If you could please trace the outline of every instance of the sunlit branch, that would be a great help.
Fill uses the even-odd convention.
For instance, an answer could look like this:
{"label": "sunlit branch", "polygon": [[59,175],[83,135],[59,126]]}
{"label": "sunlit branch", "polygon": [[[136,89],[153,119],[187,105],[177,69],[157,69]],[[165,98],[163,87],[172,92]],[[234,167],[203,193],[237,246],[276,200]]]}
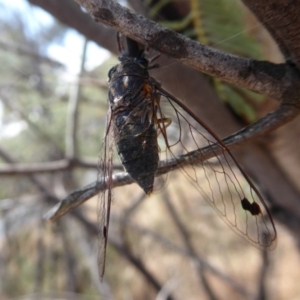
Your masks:
{"label": "sunlit branch", "polygon": [[280,100],[285,100],[288,93],[290,101],[298,99],[299,81],[299,74],[293,67],[288,64],[275,64],[265,61],[257,61],[232,55],[201,44],[175,32],[165,28],[154,22],[134,13],[126,8],[121,6],[114,1],[100,0],[75,0],[87,10],[94,18],[98,22],[113,28],[138,42],[174,58],[184,64],[234,85],[267,95]]}

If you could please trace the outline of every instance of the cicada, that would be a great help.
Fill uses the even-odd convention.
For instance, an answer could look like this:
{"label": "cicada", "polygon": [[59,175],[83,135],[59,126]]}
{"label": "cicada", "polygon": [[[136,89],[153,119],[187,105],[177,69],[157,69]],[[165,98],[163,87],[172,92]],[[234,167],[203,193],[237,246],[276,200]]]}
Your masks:
{"label": "cicada", "polygon": [[174,169],[179,169],[198,193],[200,198],[208,202],[231,229],[258,248],[265,249],[272,249],[276,243],[276,230],[270,213],[259,191],[237,162],[227,147],[206,124],[199,119],[192,111],[172,95],[162,88],[159,82],[149,75],[149,70],[157,66],[150,64],[145,55],[145,51],[134,41],[127,39],[128,50],[122,52],[119,58],[120,63],[110,69],[108,75],[109,93],[108,91],[109,108],[100,169],[102,178],[106,183],[107,189],[101,194],[100,213],[100,225],[99,272],[101,279],[104,274],[112,192],[113,164],[113,148],[115,147],[125,170],[130,176],[144,191],[149,196],[153,190],[155,177]]}

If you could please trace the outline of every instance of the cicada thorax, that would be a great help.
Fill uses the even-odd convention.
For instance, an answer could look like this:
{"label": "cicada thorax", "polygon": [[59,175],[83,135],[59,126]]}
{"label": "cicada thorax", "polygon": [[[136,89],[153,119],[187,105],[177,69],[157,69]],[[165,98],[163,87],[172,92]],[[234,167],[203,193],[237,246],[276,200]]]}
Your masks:
{"label": "cicada thorax", "polygon": [[121,63],[111,69],[109,73],[109,98],[111,113],[111,119],[116,147],[122,163],[125,169],[135,182],[144,190],[146,194],[150,194],[153,189],[154,179],[158,166],[159,157],[158,153],[157,132],[155,121],[156,107],[154,102],[156,95],[152,90],[147,69],[148,65],[148,61],[143,57],[138,58],[124,55],[120,57]]}

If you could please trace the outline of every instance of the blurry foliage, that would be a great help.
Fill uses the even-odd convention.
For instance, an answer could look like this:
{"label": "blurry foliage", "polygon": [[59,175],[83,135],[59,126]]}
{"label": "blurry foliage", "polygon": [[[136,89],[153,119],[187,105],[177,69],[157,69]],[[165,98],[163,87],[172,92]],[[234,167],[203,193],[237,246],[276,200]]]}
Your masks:
{"label": "blurry foliage", "polygon": [[[9,10],[14,22],[10,18],[0,23],[1,41],[15,48],[19,47],[28,51],[28,55],[6,50],[0,48],[0,97],[3,113],[1,120],[1,148],[14,162],[31,163],[58,160],[64,158],[67,114],[71,86],[76,83],[76,76],[68,74],[65,67],[49,63],[41,57],[47,57],[48,48],[56,44],[62,45],[68,29],[54,20],[44,26],[40,25],[30,29],[27,25],[25,16]],[[43,227],[38,230],[41,218],[48,208],[38,186],[34,182],[35,178],[46,185],[49,190],[54,192],[61,188],[70,190],[78,188],[88,172],[81,170],[74,172],[69,171],[31,176],[13,176],[1,178],[0,199],[1,220],[0,225],[1,244],[0,259],[1,270],[0,298],[15,297],[33,292],[50,291],[68,291],[93,295],[97,295],[95,287],[91,284],[90,269],[76,243],[63,224],[52,225],[52,229]],[[107,93],[96,86],[87,84],[80,87],[81,91],[78,138],[80,149],[80,157],[92,157],[96,163],[101,144],[107,108]],[[90,71],[81,75],[85,77],[101,78],[106,81],[107,68]],[[72,263],[74,270],[68,270],[67,262],[71,255],[75,256]],[[63,237],[69,240],[70,253],[66,253]],[[74,272],[75,280],[70,287],[68,272]],[[7,163],[6,157],[0,156],[1,163]],[[44,245],[42,253],[38,247],[41,241]],[[92,247],[95,240],[85,242]],[[96,179],[96,169],[93,173],[93,179]],[[42,286],[34,286],[40,281]],[[41,253],[45,256],[39,261]],[[34,211],[34,207],[39,209]]]}

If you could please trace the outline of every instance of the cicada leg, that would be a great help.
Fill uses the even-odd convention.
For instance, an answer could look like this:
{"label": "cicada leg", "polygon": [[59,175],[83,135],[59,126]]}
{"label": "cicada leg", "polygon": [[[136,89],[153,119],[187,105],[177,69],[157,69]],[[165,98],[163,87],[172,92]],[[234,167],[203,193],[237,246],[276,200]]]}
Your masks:
{"label": "cicada leg", "polygon": [[[167,146],[168,146],[167,134],[166,129],[171,125],[172,121],[172,119],[170,118],[164,118],[166,117],[158,119],[155,120],[155,124],[157,125],[157,136],[158,138],[160,134],[162,134],[166,142]],[[161,149],[158,150],[161,151]]]}

